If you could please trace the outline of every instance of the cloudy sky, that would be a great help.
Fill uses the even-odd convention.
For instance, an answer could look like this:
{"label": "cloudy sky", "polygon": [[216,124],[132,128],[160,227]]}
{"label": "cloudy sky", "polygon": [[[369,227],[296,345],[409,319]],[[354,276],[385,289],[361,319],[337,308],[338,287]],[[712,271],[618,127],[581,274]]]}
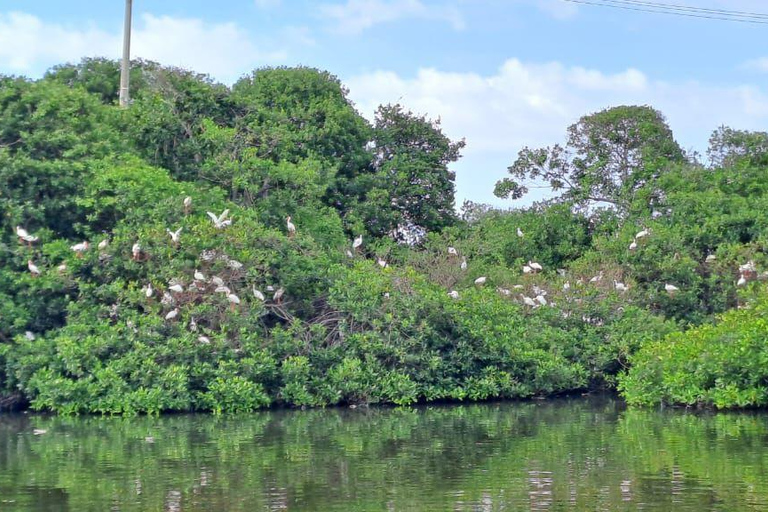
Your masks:
{"label": "cloudy sky", "polygon": [[[493,186],[523,146],[541,146],[563,141],[566,127],[586,113],[621,104],[649,104],[663,111],[683,148],[704,151],[710,133],[721,124],[743,129],[768,130],[768,24],[734,23],[598,7],[557,0],[134,0],[133,56],[203,71],[228,84],[254,68],[271,65],[308,65],[328,70],[342,78],[360,112],[369,119],[378,104],[398,101],[414,111],[439,119],[450,137],[467,139],[464,157],[457,165],[457,203],[467,199],[504,206],[516,205],[492,197]],[[39,77],[49,66],[90,56],[120,57],[124,0],[0,0],[0,73]],[[768,13],[766,0],[654,0],[661,3]]]}

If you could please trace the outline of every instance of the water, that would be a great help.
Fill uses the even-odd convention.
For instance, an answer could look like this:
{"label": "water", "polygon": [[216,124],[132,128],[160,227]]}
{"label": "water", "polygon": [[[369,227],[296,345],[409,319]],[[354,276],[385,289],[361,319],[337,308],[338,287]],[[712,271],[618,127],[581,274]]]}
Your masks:
{"label": "water", "polygon": [[26,415],[0,415],[0,511],[235,511],[290,510],[408,511],[421,510],[478,511],[515,510],[638,511],[768,510],[768,414],[696,414],[679,411],[634,411],[604,397],[543,402],[422,407],[410,409],[340,409],[268,412],[236,417],[189,415],[154,418],[63,418]]}

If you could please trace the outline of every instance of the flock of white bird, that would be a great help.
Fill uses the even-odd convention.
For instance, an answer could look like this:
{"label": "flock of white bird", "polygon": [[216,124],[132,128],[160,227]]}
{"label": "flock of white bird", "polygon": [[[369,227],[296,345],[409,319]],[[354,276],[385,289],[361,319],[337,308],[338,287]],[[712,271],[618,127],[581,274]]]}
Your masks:
{"label": "flock of white bird", "polygon": [[[208,292],[225,295],[232,310],[242,303],[240,297],[232,291],[222,277],[214,275],[209,279],[199,270],[195,268],[192,281],[186,288],[182,279],[172,279],[164,291],[154,288],[151,282],[142,288],[143,295],[150,301],[156,294],[161,296],[160,304],[171,308],[164,316],[166,321],[174,321],[179,317],[180,311],[179,303],[185,295],[195,296],[198,294]],[[211,261],[215,259],[226,260],[228,268],[239,271],[243,264],[211,249],[202,253],[201,258],[205,261]],[[221,230],[232,225],[229,209],[225,209],[221,214],[217,215],[211,211],[206,212],[216,229]],[[31,235],[24,227],[17,226],[15,230],[20,242],[29,246],[38,241],[40,237]],[[149,257],[138,240],[131,246],[131,260],[138,262],[146,261]],[[281,305],[285,293],[285,288],[268,285],[266,291],[275,305]],[[88,240],[70,246],[76,257],[81,257],[91,248]],[[172,243],[178,247],[181,242],[182,226],[174,231],[169,228],[165,229]],[[28,271],[35,277],[42,275],[42,269],[31,259],[27,260]],[[267,295],[252,284],[251,292],[254,298],[263,303],[267,302]],[[289,237],[295,237],[297,229],[289,215],[286,219],[286,229]],[[191,197],[186,197],[183,201],[184,214],[188,215],[191,211],[193,201]],[[358,251],[363,244],[363,236],[359,235],[352,242],[352,251]],[[104,239],[97,244],[100,251],[106,250],[109,245],[109,239]],[[383,268],[389,267],[387,261],[377,256],[377,264]],[[197,323],[194,317],[190,321],[190,329],[197,332]],[[57,267],[57,272],[62,273],[68,269],[65,262]],[[210,341],[206,336],[200,336],[200,341],[206,343]],[[350,257],[354,257],[353,253],[347,249],[346,253]]]}
{"label": "flock of white bird", "polygon": [[[169,282],[166,290],[162,292],[161,304],[174,308],[165,314],[165,320],[172,321],[178,317],[180,310],[177,304],[177,298],[189,292],[200,293],[210,291],[216,294],[224,294],[233,310],[241,303],[240,297],[232,291],[220,276],[212,276],[209,280],[201,271],[195,269],[192,284],[185,288],[181,279],[173,280]],[[529,307],[556,306],[546,298],[547,291],[534,285],[532,289],[534,293],[532,297],[519,293],[520,302]],[[739,278],[736,284],[742,286],[757,278],[757,269],[754,261],[739,266]],[[211,212],[206,212],[216,229],[224,229],[232,224],[229,209],[225,209],[221,214],[217,215]],[[226,259],[229,269],[238,270],[243,264],[215,251],[203,251],[202,260],[209,261],[215,258]],[[16,226],[16,233],[20,243],[30,246],[39,240],[39,236],[34,236],[21,226]],[[137,262],[147,261],[148,256],[143,250],[139,241],[133,244],[130,257]],[[643,239],[651,236],[651,231],[645,227],[635,235],[629,247],[629,251],[635,251]],[[542,265],[534,261],[528,261],[522,268],[523,275],[535,275],[543,270]],[[275,304],[281,304],[285,291],[283,287],[276,288],[270,285],[266,289]],[[358,235],[352,242],[352,250],[346,250],[346,255],[352,259],[363,244],[363,235]],[[183,227],[173,230],[165,228],[174,246],[180,245]],[[90,247],[89,241],[83,241],[69,247],[80,258]],[[31,258],[27,260],[28,271],[35,277],[39,276],[43,273]],[[286,228],[289,237],[294,237],[298,230],[289,215],[286,219]],[[267,302],[267,296],[253,284],[252,289],[253,297],[262,302]],[[148,300],[160,291],[153,289],[152,283],[148,283],[142,290]],[[665,283],[664,291],[673,297],[681,289],[673,284]],[[622,293],[629,291],[629,286],[614,279],[613,284],[615,290]],[[183,200],[184,214],[189,215],[192,205],[192,197],[187,197]],[[600,283],[605,274],[601,271],[587,281],[592,284]],[[485,276],[480,276],[474,280],[474,286],[483,287],[489,279]],[[496,290],[505,297],[514,295],[513,291],[499,286]],[[104,251],[109,245],[109,239],[103,239],[97,246],[100,251]],[[448,255],[457,258],[461,255],[455,247],[448,247]],[[459,269],[465,271],[469,268],[466,258],[462,256]],[[461,299],[458,290],[449,290],[448,295],[453,299]],[[377,256],[377,264],[382,268],[388,267],[387,261]],[[717,258],[713,255],[708,255],[705,260],[706,264],[713,263]],[[61,273],[67,270],[66,262],[57,267],[57,271]],[[571,287],[570,280],[563,283],[563,290],[568,291]],[[526,236],[518,226],[516,233],[519,238]],[[518,284],[512,287],[516,290],[523,290],[526,286]],[[576,283],[579,287],[584,285],[584,279],[578,279]],[[559,275],[566,276],[566,271],[558,268]],[[196,326],[195,318],[191,318],[191,325]]]}
{"label": "flock of white bird", "polygon": [[[537,286],[533,286],[534,295],[530,297],[522,293],[519,294],[520,302],[525,305],[534,308],[550,305],[555,306],[546,299],[547,291],[542,289]],[[739,267],[739,278],[735,285],[740,287],[757,278],[757,269],[753,260]],[[644,228],[635,235],[629,246],[629,251],[635,251],[643,240],[651,235],[651,229]],[[544,270],[541,264],[529,260],[522,268],[523,275],[534,275]],[[672,283],[665,283],[664,291],[671,296],[675,296],[681,289]],[[613,286],[616,291],[623,293],[629,291],[629,285],[614,279]],[[593,284],[601,283],[605,273],[601,271],[587,280],[588,283]],[[480,276],[474,280],[474,284],[479,287],[484,286],[487,281],[487,276]],[[507,288],[499,287],[495,290],[505,296],[512,296],[513,292]],[[450,256],[459,257],[458,249],[449,246],[447,251]],[[449,290],[448,295],[453,299],[461,299],[458,290]],[[705,258],[705,263],[709,264],[716,261],[716,256],[711,254]],[[468,267],[466,258],[462,257],[460,267],[464,272]],[[564,292],[571,289],[571,281],[567,281],[562,286]],[[519,238],[523,238],[526,234],[518,227],[515,232]],[[585,283],[584,279],[580,278],[575,281],[578,286],[583,286]],[[512,287],[517,290],[523,290],[526,286],[518,284]],[[558,269],[558,273],[562,276],[567,276],[565,269]],[[768,271],[766,275],[768,279]]]}

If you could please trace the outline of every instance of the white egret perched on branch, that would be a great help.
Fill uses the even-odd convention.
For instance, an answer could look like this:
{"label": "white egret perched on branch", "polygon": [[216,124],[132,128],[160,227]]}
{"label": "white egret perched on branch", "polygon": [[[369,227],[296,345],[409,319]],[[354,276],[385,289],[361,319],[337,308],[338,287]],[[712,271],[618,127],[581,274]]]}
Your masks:
{"label": "white egret perched on branch", "polygon": [[191,212],[190,211],[192,203],[192,197],[188,196],[184,198],[183,202],[184,210],[184,214],[187,215]]}
{"label": "white egret perched on branch", "polygon": [[286,221],[286,225],[289,237],[293,237],[295,235],[296,231],[296,226],[291,221],[291,216],[287,216]]}
{"label": "white egret perched on branch", "polygon": [[364,235],[360,234],[353,240],[352,247],[355,251],[356,250],[362,246],[363,242],[363,236]]}
{"label": "white egret perched on branch", "polygon": [[166,228],[166,230],[170,237],[172,241],[177,246],[180,240],[180,234],[183,229],[183,227],[179,227],[176,231],[171,231],[170,229]]}
{"label": "white egret perched on branch", "polygon": [[75,252],[77,257],[81,257],[84,252],[88,250],[90,244],[86,241],[79,243],[71,246],[70,249]]}
{"label": "white egret perched on branch", "polygon": [[459,292],[455,290],[451,290],[448,294],[452,299],[459,299],[460,297]]}
{"label": "white egret perched on branch", "polygon": [[228,219],[229,209],[226,209],[218,216],[211,212],[210,211],[206,212],[209,217],[213,221],[215,229],[222,229],[232,224],[232,219]]}
{"label": "white egret perched on branch", "polygon": [[516,232],[517,236],[521,238],[525,237],[524,236],[524,234],[522,230],[518,227],[517,226]]}
{"label": "white egret perched on branch", "polygon": [[485,276],[482,276],[475,279],[474,284],[477,285],[483,285],[486,283],[487,279]]}
{"label": "white egret perched on branch", "polygon": [[447,250],[449,255],[456,256],[458,256],[458,252],[457,251],[454,247],[450,246],[449,246]]}
{"label": "white egret perched on branch", "polygon": [[135,261],[139,261],[141,254],[141,246],[139,242],[137,242],[132,245],[132,259]]}
{"label": "white egret perched on branch", "polygon": [[665,290],[668,294],[672,296],[673,295],[680,290],[677,286],[667,283],[665,285]]}
{"label": "white egret perched on branch", "polygon": [[40,269],[34,264],[32,260],[28,260],[27,264],[29,270],[33,277],[38,277],[41,273]]}
{"label": "white egret perched on branch", "polygon": [[265,297],[264,294],[253,285],[252,290],[254,297],[263,302],[265,301]]}
{"label": "white egret perched on branch", "polygon": [[39,240],[39,237],[31,235],[25,229],[20,226],[16,226],[16,233],[21,243],[21,241],[25,242],[29,245]]}
{"label": "white egret perched on branch", "polygon": [[165,315],[165,320],[169,321],[174,319],[178,316],[179,312],[179,308],[175,308]]}
{"label": "white egret perched on branch", "polygon": [[273,295],[273,299],[276,303],[280,304],[283,296],[285,292],[284,288],[280,287]]}
{"label": "white egret perched on branch", "polygon": [[635,240],[640,239],[646,237],[650,235],[650,230],[646,228],[640,231],[635,235]]}

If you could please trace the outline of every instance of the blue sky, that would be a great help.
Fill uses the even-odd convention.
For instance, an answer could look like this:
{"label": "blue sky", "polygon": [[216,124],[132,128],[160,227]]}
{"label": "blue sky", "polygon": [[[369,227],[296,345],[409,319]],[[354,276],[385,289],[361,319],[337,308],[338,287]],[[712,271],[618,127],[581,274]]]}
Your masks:
{"label": "blue sky", "polygon": [[[523,145],[540,146],[563,141],[566,127],[587,113],[618,104],[650,104],[665,113],[679,141],[686,148],[704,150],[710,132],[723,123],[740,129],[768,129],[768,26],[692,19],[573,4],[560,0],[233,0],[215,2],[199,0],[134,0],[134,55],[209,73],[227,84],[255,68],[267,65],[310,65],[328,70],[342,78],[361,113],[370,118],[377,104],[398,101],[415,111],[440,119],[448,135],[468,140],[464,158],[457,165],[457,203],[465,199],[505,206],[525,205],[493,198],[492,188]],[[119,57],[124,1],[0,0],[0,73],[39,76],[51,65],[94,55]],[[656,0],[664,3],[768,13],[766,0]]]}

